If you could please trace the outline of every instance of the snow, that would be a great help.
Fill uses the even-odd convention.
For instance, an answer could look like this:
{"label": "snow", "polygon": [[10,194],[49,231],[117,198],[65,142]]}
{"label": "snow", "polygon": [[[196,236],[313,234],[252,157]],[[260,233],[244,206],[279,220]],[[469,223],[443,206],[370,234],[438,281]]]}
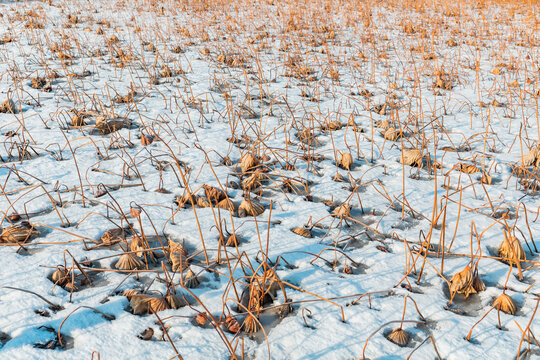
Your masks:
{"label": "snow", "polygon": [[[464,3],[459,8],[436,2],[421,10],[387,2],[339,5],[328,2],[329,12],[317,3],[273,1],[208,4],[204,11],[191,2],[176,2],[52,0],[48,2],[1,2],[0,34],[14,38],[0,46],[0,101],[10,98],[21,108],[16,114],[0,113],[0,173],[2,230],[11,226],[10,214],[17,213],[33,225],[40,235],[20,245],[0,243],[0,358],[13,359],[86,359],[171,358],[176,355],[168,336],[183,359],[232,358],[224,335],[238,358],[271,359],[388,359],[413,358],[436,358],[433,341],[442,359],[510,359],[526,348],[531,359],[540,355],[538,343],[521,339],[526,326],[538,340],[540,325],[535,311],[540,297],[538,193],[525,188],[512,169],[538,142],[538,92],[540,88],[538,4],[513,5]],[[175,199],[190,190],[203,196],[202,184],[224,189],[237,206],[245,197],[240,185],[238,162],[249,152],[263,157],[269,181],[248,196],[266,206],[263,214],[254,218],[232,216],[226,209],[176,206]],[[260,276],[267,265],[274,267],[293,309],[281,317],[276,310],[286,301],[280,288],[260,316],[264,331],[234,334],[225,330],[224,318],[230,314],[241,324],[246,316],[235,303],[256,268]],[[114,267],[126,245],[98,246],[105,231],[127,227],[126,220],[156,248],[157,262],[140,271],[119,271]],[[154,295],[167,294],[166,278],[172,275],[175,292],[185,296],[190,305],[143,316],[133,314],[124,290],[135,289]],[[192,270],[201,283],[192,289],[183,288],[159,241],[184,243]],[[447,281],[472,261],[478,261],[478,274],[487,289],[467,298],[458,293],[451,305]],[[497,258],[505,227],[511,228],[526,252],[520,271]],[[59,266],[71,269],[83,279],[77,266],[89,259],[93,266],[82,265],[92,280],[72,293],[52,281],[52,274]],[[402,149],[415,147],[443,166],[439,169],[401,165]],[[515,316],[500,312],[501,330],[494,310],[478,323],[502,291],[511,296],[518,308]],[[316,81],[285,76],[289,57],[297,54],[313,71]],[[131,126],[103,135],[96,129],[97,114],[130,120]],[[386,120],[398,122],[408,135],[397,141],[385,140],[376,123]],[[219,218],[240,239],[239,248],[219,246]],[[384,337],[401,324],[412,338],[403,348]],[[52,92],[32,88],[32,77],[46,77],[53,70],[60,76],[51,80]],[[444,259],[433,251],[425,258],[417,253],[423,240],[430,236],[432,245],[447,250]],[[317,133],[318,146],[304,146],[296,135],[306,127]],[[309,194],[282,191],[285,178],[307,184]],[[452,90],[433,88],[438,69],[452,77]],[[245,56],[247,67],[220,64],[219,54]],[[204,311],[220,322],[221,332],[211,323],[199,326],[193,318]],[[336,166],[342,152],[350,152],[355,160],[350,172]],[[85,127],[72,127],[73,110],[89,112]],[[334,208],[343,203],[353,206],[348,220],[331,215]],[[257,143],[241,148],[227,140],[245,134]],[[399,106],[383,115],[371,110],[394,99]],[[469,175],[454,168],[458,163],[473,164],[482,171]],[[313,230],[312,238],[301,237],[290,230],[306,225]],[[320,129],[327,121],[338,121],[345,127],[331,132]],[[117,103],[113,99],[136,90],[135,102]],[[410,20],[420,29],[414,34],[404,33],[402,24]],[[299,21],[300,30],[286,30],[289,16]],[[137,337],[148,327],[155,331],[149,342]],[[140,222],[130,216],[130,207],[142,207]],[[13,288],[31,291],[62,308],[55,310],[37,296]],[[174,71],[173,77],[159,77],[164,64]],[[153,135],[153,143],[141,145],[140,134]],[[412,48],[421,46],[434,55],[432,60]],[[481,184],[483,170],[493,178],[493,184]],[[335,39],[320,29],[323,24],[335,29]],[[55,46],[74,58],[63,62]],[[33,17],[44,29],[25,26]],[[357,94],[364,88],[375,94],[371,98]],[[306,156],[324,156],[322,161],[305,161]],[[339,70],[339,82],[331,79],[331,70]],[[493,68],[503,63],[501,75],[493,75]],[[480,107],[495,99],[504,105]],[[369,10],[373,26],[361,15]],[[447,46],[448,39],[457,39],[457,47]],[[339,172],[347,182],[332,180]],[[447,15],[449,8],[460,12],[458,16]],[[291,53],[279,51],[288,42]],[[366,131],[357,133],[349,121]],[[226,155],[234,165],[221,164]],[[66,345],[57,344],[59,331]],[[168,327],[165,335],[157,317]],[[171,52],[178,44],[184,52]]]}

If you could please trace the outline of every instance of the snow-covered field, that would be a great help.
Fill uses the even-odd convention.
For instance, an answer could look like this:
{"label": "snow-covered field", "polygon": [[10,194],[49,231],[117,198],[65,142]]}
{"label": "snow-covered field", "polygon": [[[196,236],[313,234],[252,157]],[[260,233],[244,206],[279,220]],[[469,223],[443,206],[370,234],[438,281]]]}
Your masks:
{"label": "snow-covered field", "polygon": [[273,0],[237,1],[52,0],[0,2],[0,228],[0,359],[401,359],[540,359],[540,239],[540,149],[539,145],[540,45],[540,7],[536,1],[283,1]]}

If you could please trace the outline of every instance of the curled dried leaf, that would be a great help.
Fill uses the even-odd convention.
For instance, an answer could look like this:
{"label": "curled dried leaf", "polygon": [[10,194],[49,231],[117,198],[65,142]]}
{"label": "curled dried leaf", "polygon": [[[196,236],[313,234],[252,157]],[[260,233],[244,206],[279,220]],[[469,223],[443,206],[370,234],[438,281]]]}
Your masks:
{"label": "curled dried leaf", "polygon": [[229,247],[237,247],[239,243],[239,240],[236,234],[232,234],[227,237],[226,243],[225,245]]}
{"label": "curled dried leaf", "polygon": [[312,236],[312,231],[311,229],[304,226],[301,227],[293,228],[292,231],[293,232],[298,235],[308,238],[311,238]]}
{"label": "curled dried leaf", "polygon": [[497,297],[493,303],[492,306],[496,309],[503,312],[508,314],[513,315],[516,313],[517,309],[516,305],[510,296],[504,293],[503,293]]}
{"label": "curled dried leaf", "polygon": [[256,201],[252,200],[248,200],[244,199],[241,203],[238,209],[238,215],[241,217],[253,216],[255,217],[260,215],[265,211],[264,206]]}
{"label": "curled dried leaf", "polygon": [[516,265],[520,262],[526,260],[526,255],[524,249],[519,240],[515,237],[507,233],[506,228],[503,233],[504,235],[504,239],[501,243],[499,247],[498,254],[504,260],[508,262]]}
{"label": "curled dried leaf", "polygon": [[255,317],[255,316],[250,313],[251,314],[248,314],[244,321],[243,326],[242,324],[244,332],[250,334],[250,336],[254,336],[252,335],[260,330],[260,326],[258,321]]}
{"label": "curled dried leaf", "polygon": [[174,252],[170,252],[170,257],[172,265],[172,271],[177,272],[182,272],[187,268],[188,268],[189,264],[188,260],[186,256],[180,253]]}
{"label": "curled dried leaf", "polygon": [[319,141],[317,137],[317,135],[315,135],[311,129],[306,129],[299,131],[296,136],[303,144],[310,146],[315,146],[319,145]]}
{"label": "curled dried leaf", "polygon": [[212,203],[205,197],[201,196],[197,196],[197,206],[202,207],[200,208],[212,207]]}
{"label": "curled dried leaf", "polygon": [[242,157],[240,165],[242,172],[245,173],[253,169],[259,165],[259,161],[256,157],[249,153],[247,153]]}
{"label": "curled dried leaf", "polygon": [[527,154],[523,156],[523,165],[526,166],[531,166],[538,167],[540,164],[540,146],[539,146],[532,148]]}
{"label": "curled dried leaf", "polygon": [[423,155],[421,150],[415,149],[403,149],[402,152],[401,158],[401,162],[405,165],[417,167],[422,167],[423,163]]}
{"label": "curled dried leaf", "polygon": [[187,305],[187,303],[184,299],[184,298],[179,296],[175,294],[170,294],[165,297],[171,309],[179,309],[179,308]]}
{"label": "curled dried leaf", "polygon": [[136,294],[131,296],[130,301],[130,305],[135,315],[143,315],[148,313],[148,296],[143,294]]}
{"label": "curled dried leaf", "polygon": [[200,285],[200,281],[197,276],[192,270],[188,268],[188,270],[185,275],[184,280],[184,285],[188,288],[195,288]]}
{"label": "curled dried leaf", "polygon": [[14,114],[18,113],[18,109],[16,105],[12,99],[8,99],[1,103],[0,106],[0,113],[10,113]]}
{"label": "curled dried leaf", "polygon": [[155,313],[166,310],[171,308],[170,307],[169,303],[167,300],[164,296],[150,296],[145,300],[148,304],[148,313]]}
{"label": "curled dried leaf", "polygon": [[393,128],[392,123],[388,120],[382,120],[384,121],[379,121],[375,123],[378,128],[383,130],[387,130],[391,128]]}
{"label": "curled dried leaf", "polygon": [[455,167],[458,171],[469,174],[476,173],[480,171],[480,169],[474,165],[462,163],[459,163],[455,165]]}
{"label": "curled dried leaf", "polygon": [[186,192],[186,193],[180,196],[179,196],[175,199],[175,203],[181,208],[183,208],[187,205],[190,206],[194,204],[196,205],[197,203],[197,197],[194,195]]}
{"label": "curled dried leaf", "polygon": [[232,200],[228,199],[224,199],[217,203],[216,207],[223,209],[228,210],[233,213],[235,212],[237,208],[235,204]]}
{"label": "curled dried leaf", "polygon": [[108,119],[103,116],[101,116],[96,119],[96,128],[102,135],[106,135],[112,133],[129,126],[128,122],[121,119]]}
{"label": "curled dried leaf", "polygon": [[243,189],[251,191],[260,187],[263,185],[263,175],[261,170],[256,170],[258,171],[253,172],[250,176],[244,179],[241,184]]}
{"label": "curled dried leaf", "polygon": [[127,297],[128,300],[131,300],[132,296],[141,294],[139,293],[141,292],[137,289],[127,289],[122,292],[123,297],[124,296]]}
{"label": "curled dried leaf", "polygon": [[64,290],[68,291],[69,292],[75,292],[79,290],[78,284],[70,279],[70,281],[69,281],[63,285]]}
{"label": "curled dried leaf", "polygon": [[212,204],[216,204],[225,199],[226,199],[226,197],[225,193],[221,190],[215,187],[207,185],[203,185],[203,187],[206,199],[212,203]]}
{"label": "curled dried leaf", "polygon": [[141,138],[140,136],[141,141],[141,145],[143,146],[147,146],[151,144],[154,140],[154,138],[150,135],[141,134]]}
{"label": "curled dried leaf", "polygon": [[228,331],[234,334],[238,333],[241,329],[241,326],[235,318],[229,315],[225,318],[225,321],[226,327]]}
{"label": "curled dried leaf", "polygon": [[452,295],[452,296],[457,293],[464,294],[466,299],[470,294],[474,294],[485,289],[485,286],[475,271],[474,272],[468,264],[461,272],[455,274],[450,281],[449,289]]}
{"label": "curled dried leaf", "polygon": [[344,176],[339,173],[336,173],[334,177],[332,179],[333,181],[338,182],[347,182],[347,181]]}
{"label": "curled dried leaf", "polygon": [[400,346],[405,346],[408,344],[410,337],[408,333],[404,330],[400,328],[396,328],[387,336],[388,340]]}
{"label": "curled dried leaf", "polygon": [[201,312],[196,315],[195,320],[198,324],[202,326],[205,325],[208,320],[208,316],[205,312]]}
{"label": "curled dried leaf", "polygon": [[133,236],[130,243],[130,248],[131,252],[135,252],[136,257],[140,257],[144,255],[144,248],[143,243],[139,237],[137,236]]}
{"label": "curled dried leaf", "polygon": [[344,125],[340,122],[335,120],[331,120],[326,123],[321,127],[323,131],[331,131],[340,130],[343,126]]}
{"label": "curled dried leaf", "polygon": [[120,257],[115,265],[115,268],[121,270],[133,270],[141,268],[144,264],[133,254],[129,253],[125,253],[120,256]]}
{"label": "curled dried leaf", "polygon": [[342,153],[340,158],[339,163],[340,167],[347,170],[351,170],[352,166],[354,162],[352,155],[349,153]]}
{"label": "curled dried leaf", "polygon": [[67,276],[67,272],[63,269],[57,269],[57,270],[53,272],[52,277],[51,277],[54,283],[57,284],[62,285],[66,283],[69,279]]}
{"label": "curled dried leaf", "polygon": [[182,244],[180,244],[177,242],[170,240],[168,244],[169,245],[169,249],[171,252],[178,253],[187,257],[188,253],[185,249]]}
{"label": "curled dried leaf", "polygon": [[342,204],[335,208],[333,212],[333,215],[340,218],[348,217],[350,216],[350,212],[352,208],[352,206],[347,204]]}
{"label": "curled dried leaf", "polygon": [[31,238],[39,235],[39,232],[32,227],[29,223],[25,223],[20,225],[12,225],[7,227],[1,232],[0,236],[0,240],[5,242],[12,243],[24,243],[31,239]]}
{"label": "curled dried leaf", "polygon": [[466,266],[461,272],[455,274],[450,281],[450,285],[449,287],[451,293],[464,293],[467,298],[470,293],[475,293],[475,292],[472,286],[473,278],[473,273],[470,267]]}
{"label": "curled dried leaf", "polygon": [[489,174],[485,173],[482,175],[481,182],[482,184],[491,185],[492,185],[492,178]]}
{"label": "curled dried leaf", "polygon": [[76,127],[81,127],[86,125],[85,121],[84,120],[84,116],[81,116],[80,114],[76,114],[72,116],[71,121],[71,126]]}
{"label": "curled dried leaf", "polygon": [[394,141],[398,141],[403,135],[404,134],[397,129],[393,128],[388,128],[387,130],[382,133],[385,139],[387,140]]}
{"label": "curled dried leaf", "polygon": [[151,328],[148,328],[146,329],[138,335],[138,338],[144,341],[148,341],[152,339],[154,332],[155,331]]}

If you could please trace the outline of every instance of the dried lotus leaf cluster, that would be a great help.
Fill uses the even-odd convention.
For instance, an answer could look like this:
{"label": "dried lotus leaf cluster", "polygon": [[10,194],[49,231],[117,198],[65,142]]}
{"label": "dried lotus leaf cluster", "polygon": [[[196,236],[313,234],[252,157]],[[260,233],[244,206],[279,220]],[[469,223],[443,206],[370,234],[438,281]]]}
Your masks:
{"label": "dried lotus leaf cluster", "polygon": [[497,297],[494,301],[492,305],[494,308],[510,315],[514,315],[517,311],[517,307],[515,303],[510,296],[504,293],[503,293]]}
{"label": "dried lotus leaf cluster", "polygon": [[440,77],[437,77],[434,83],[434,88],[436,88],[446,90],[452,90],[453,86],[453,82],[449,79],[442,76],[438,76]]}
{"label": "dried lotus leaf cluster", "polygon": [[540,146],[536,146],[529,151],[523,157],[523,165],[526,166],[532,166],[536,168],[540,165]]}
{"label": "dried lotus leaf cluster", "polygon": [[135,270],[139,269],[143,267],[143,261],[139,260],[137,255],[130,253],[123,253],[119,258],[115,265],[115,268],[119,270]]}
{"label": "dried lotus leaf cluster", "polygon": [[177,309],[187,304],[183,298],[175,294],[171,294],[164,296],[159,296],[136,293],[130,293],[124,296],[129,298],[131,309],[132,307],[133,314],[138,315],[144,315],[156,313],[170,309]]}
{"label": "dried lotus leaf cluster", "polygon": [[249,313],[244,320],[242,327],[243,327],[244,332],[252,336],[261,329],[261,325],[255,314]]}
{"label": "dried lotus leaf cluster", "polygon": [[167,301],[163,296],[159,296],[135,295],[131,296],[130,305],[132,309],[134,314],[138,315],[142,315],[146,314],[157,313],[169,309],[170,307]]}
{"label": "dried lotus leaf cluster", "polygon": [[48,92],[52,91],[52,87],[50,79],[49,79],[37,76],[39,77],[32,78],[32,80],[31,87],[35,89],[40,89],[44,91],[44,92]]}
{"label": "dried lotus leaf cluster", "polygon": [[401,328],[396,328],[387,336],[388,340],[402,347],[407,345],[409,341],[410,337],[408,333],[404,330]]}
{"label": "dried lotus leaf cluster", "polygon": [[402,151],[401,162],[406,165],[411,166],[418,167],[422,167],[423,161],[423,154],[421,150],[415,149],[403,149]]}
{"label": "dried lotus leaf cluster", "polygon": [[202,195],[194,195],[187,192],[175,199],[175,203],[181,208],[194,205],[201,208],[213,207],[231,211],[232,213],[236,212],[237,208],[236,204],[227,196],[225,192],[213,186],[205,185],[202,186]]}
{"label": "dried lotus leaf cluster", "polygon": [[10,243],[24,243],[30,240],[31,238],[39,235],[39,231],[35,230],[33,226],[28,223],[24,223],[20,225],[12,225],[2,229],[0,236],[0,241]]}
{"label": "dried lotus leaf cluster", "polygon": [[480,169],[474,165],[462,163],[460,163],[455,165],[455,168],[459,171],[467,174],[471,174],[475,173],[480,172]]}
{"label": "dried lotus leaf cluster", "polygon": [[241,297],[241,305],[239,308],[243,312],[248,312],[242,325],[243,331],[251,335],[260,330],[261,326],[258,319],[260,314],[263,310],[265,305],[273,302],[277,295],[277,292],[280,288],[280,281],[276,274],[273,270],[269,269],[264,272],[263,276],[257,276],[251,279],[249,285],[244,288]]}
{"label": "dried lotus leaf cluster", "polygon": [[[62,288],[66,291],[71,293],[76,292],[89,285],[92,286],[93,284],[90,277],[94,274],[87,272],[81,272],[84,270],[77,271],[72,268],[59,267],[50,275],[50,279],[54,285]],[[82,262],[80,265],[87,266],[91,266],[91,262],[90,264]]]}
{"label": "dried lotus leaf cluster", "polygon": [[382,130],[387,130],[394,127],[391,121],[387,120],[382,120],[384,121],[379,121],[375,122],[376,127]]}
{"label": "dried lotus leaf cluster", "polygon": [[281,185],[281,189],[287,193],[298,195],[307,195],[309,192],[308,182],[304,181],[301,181],[293,179],[288,179],[288,178],[284,180],[283,181]]}
{"label": "dried lotus leaf cluster", "polygon": [[188,253],[187,252],[182,245],[177,243],[173,241],[169,241],[169,246],[170,260],[172,264],[172,271],[177,272],[182,272],[189,267],[189,262],[187,257]]}
{"label": "dried lotus leaf cluster", "polygon": [[250,153],[246,153],[241,159],[240,166],[242,173],[246,173],[250,171],[255,169],[259,164],[259,159]]}
{"label": "dried lotus leaf cluster", "polygon": [[241,330],[241,326],[237,320],[233,317],[231,315],[227,315],[227,316],[225,319],[225,324],[228,332],[235,334],[239,332]]}
{"label": "dried lotus leaf cluster", "polygon": [[104,233],[100,238],[101,243],[108,246],[112,245],[116,242],[118,242],[122,240],[122,236],[125,230],[121,229],[112,229],[114,230],[109,230]]}
{"label": "dried lotus leaf cluster", "polygon": [[51,277],[51,279],[55,285],[65,286],[63,285],[65,285],[71,280],[66,270],[62,268],[61,268],[54,271]]}
{"label": "dried lotus leaf cluster", "polygon": [[451,278],[449,288],[452,297],[456,294],[463,294],[467,299],[471,294],[475,294],[481,291],[485,290],[485,285],[477,274],[477,270],[473,270],[468,264],[462,271],[457,273]]}
{"label": "dried lotus leaf cluster", "polygon": [[200,285],[200,281],[198,276],[189,268],[188,269],[185,273],[183,280],[184,286],[188,288],[195,288],[199,286]]}
{"label": "dried lotus leaf cluster", "polygon": [[196,196],[187,192],[182,195],[177,197],[175,200],[176,204],[181,208],[188,206],[197,205],[198,201]]}
{"label": "dried lotus leaf cluster", "polygon": [[221,190],[216,188],[216,187],[205,185],[203,185],[203,188],[206,199],[210,202],[215,205],[222,201],[226,199],[226,197],[225,193]]}
{"label": "dried lotus leaf cluster", "polygon": [[399,129],[397,129],[390,127],[382,133],[385,139],[391,141],[399,141],[402,136],[403,136],[403,132],[399,131]]}
{"label": "dried lotus leaf cluster", "polygon": [[98,116],[96,119],[95,129],[102,135],[107,135],[130,126],[130,123],[126,120],[118,118],[109,118],[105,116]]}
{"label": "dried lotus leaf cluster", "polygon": [[18,113],[18,109],[15,103],[12,99],[7,99],[7,100],[0,104],[0,113],[9,113],[14,114]]}
{"label": "dried lotus leaf cluster", "polygon": [[237,211],[237,207],[235,203],[229,198],[227,198],[222,200],[216,204],[216,207],[219,208],[230,211],[231,213],[235,213]]}
{"label": "dried lotus leaf cluster", "polygon": [[351,170],[352,166],[354,162],[352,155],[349,153],[342,153],[340,158],[339,163],[340,167],[347,170]]}
{"label": "dried lotus leaf cluster", "polygon": [[251,173],[250,175],[243,179],[241,184],[243,189],[245,190],[252,191],[262,186],[265,180],[263,172],[259,169]]}
{"label": "dried lotus leaf cluster", "polygon": [[498,254],[503,260],[516,265],[520,262],[526,260],[526,255],[523,247],[520,241],[516,237],[511,235],[504,229],[503,233],[504,235],[504,239],[501,243],[498,250]]}
{"label": "dried lotus leaf cluster", "polygon": [[335,120],[331,120],[321,126],[321,130],[326,131],[333,131],[340,130],[342,127],[343,129],[343,124],[340,122]]}
{"label": "dried lotus leaf cluster", "polygon": [[86,123],[83,116],[82,115],[77,113],[73,115],[71,119],[71,126],[76,127],[81,127],[86,125]]}
{"label": "dried lotus leaf cluster", "polygon": [[303,226],[301,227],[293,228],[292,231],[293,232],[296,234],[306,238],[311,238],[312,236],[312,231],[310,228]]}
{"label": "dried lotus leaf cluster", "polygon": [[244,199],[241,203],[238,208],[238,216],[241,217],[246,217],[251,216],[256,217],[262,214],[265,210],[264,206],[260,203],[254,200],[248,199]]}
{"label": "dried lotus leaf cluster", "polygon": [[352,206],[347,204],[341,204],[334,209],[333,214],[335,216],[339,218],[343,218],[350,217]]}
{"label": "dried lotus leaf cluster", "polygon": [[300,131],[299,131],[296,136],[300,142],[307,146],[318,146],[320,143],[316,134],[315,135],[312,129],[305,129]]}

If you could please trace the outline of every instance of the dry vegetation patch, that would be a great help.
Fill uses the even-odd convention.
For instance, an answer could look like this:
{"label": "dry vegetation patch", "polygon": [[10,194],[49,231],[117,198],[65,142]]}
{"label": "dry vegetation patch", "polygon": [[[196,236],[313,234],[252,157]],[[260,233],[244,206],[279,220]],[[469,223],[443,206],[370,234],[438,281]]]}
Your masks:
{"label": "dry vegetation patch", "polygon": [[388,356],[448,359],[480,357],[531,358],[539,356],[540,180],[540,7],[536,1],[277,1],[142,0],[50,1],[0,2],[0,253],[0,303],[11,304],[0,311],[0,351],[10,358],[27,349],[30,357],[81,358],[120,358],[148,356],[180,359],[209,358],[376,358]]}

